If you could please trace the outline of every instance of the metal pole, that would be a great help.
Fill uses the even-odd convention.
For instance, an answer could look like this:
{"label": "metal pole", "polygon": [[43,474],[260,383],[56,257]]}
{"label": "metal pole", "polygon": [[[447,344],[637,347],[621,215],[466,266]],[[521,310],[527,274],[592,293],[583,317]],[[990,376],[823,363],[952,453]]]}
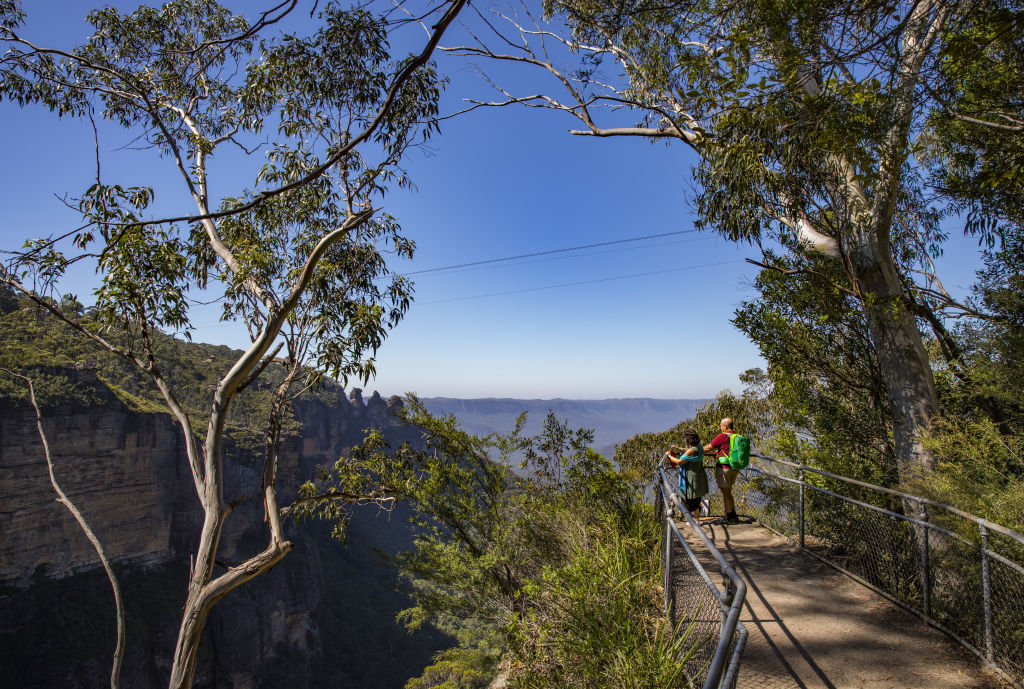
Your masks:
{"label": "metal pole", "polygon": [[926,616],[931,617],[930,598],[930,553],[929,536],[927,523],[928,517],[925,502],[918,500],[918,517],[924,524],[918,527],[918,535],[921,564],[922,610]]}
{"label": "metal pole", "polygon": [[659,506],[658,513],[663,530],[662,547],[662,556],[664,603],[664,609],[668,620],[674,624],[673,613],[674,602],[671,597],[671,563],[670,546],[671,530],[669,523],[671,516],[671,507],[667,502],[666,488],[661,481],[659,474],[656,472],[657,497]]}
{"label": "metal pole", "polygon": [[667,537],[668,529],[665,520],[661,520],[663,535],[661,542],[662,551],[661,556],[661,563],[663,570],[663,580],[664,608],[665,614],[668,615],[669,607],[669,569],[667,565]]}
{"label": "metal pole", "polygon": [[986,658],[991,664],[994,660],[994,650],[992,605],[990,571],[988,530],[984,524],[979,523],[979,527],[981,542],[981,557],[983,592],[983,635],[985,647]]}
{"label": "metal pole", "polygon": [[805,548],[805,498],[804,475],[804,471],[801,467],[798,474],[799,486],[799,513],[798,517],[799,529],[799,547]]}
{"label": "metal pole", "polygon": [[669,523],[671,518],[667,516],[664,521],[665,528],[664,551],[665,555],[664,576],[664,585],[666,600],[666,615],[673,626],[676,622],[675,615],[675,591],[672,583],[671,530]]}

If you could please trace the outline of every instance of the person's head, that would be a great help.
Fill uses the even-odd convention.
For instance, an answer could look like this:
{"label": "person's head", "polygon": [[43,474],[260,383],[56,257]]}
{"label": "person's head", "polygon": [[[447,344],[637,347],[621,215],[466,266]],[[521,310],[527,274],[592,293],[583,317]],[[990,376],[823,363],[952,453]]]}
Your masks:
{"label": "person's head", "polygon": [[698,433],[692,428],[687,428],[684,433],[684,441],[688,447],[693,447],[701,445]]}
{"label": "person's head", "polygon": [[722,433],[726,432],[733,431],[733,420],[728,417],[721,419],[720,426]]}

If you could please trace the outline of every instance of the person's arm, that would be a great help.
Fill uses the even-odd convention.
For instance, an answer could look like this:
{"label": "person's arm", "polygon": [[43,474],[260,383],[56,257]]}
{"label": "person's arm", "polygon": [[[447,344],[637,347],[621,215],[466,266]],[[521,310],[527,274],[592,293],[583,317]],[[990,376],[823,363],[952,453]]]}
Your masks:
{"label": "person's arm", "polygon": [[[728,448],[728,436],[725,434],[719,434],[704,448],[706,452],[714,452],[714,454],[716,459],[727,452]],[[727,442],[723,448],[721,445],[720,440],[724,436]]]}

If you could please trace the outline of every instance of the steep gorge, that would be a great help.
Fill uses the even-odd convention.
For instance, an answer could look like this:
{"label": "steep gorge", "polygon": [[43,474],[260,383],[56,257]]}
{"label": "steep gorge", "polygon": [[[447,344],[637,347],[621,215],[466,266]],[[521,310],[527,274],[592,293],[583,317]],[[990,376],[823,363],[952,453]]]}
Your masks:
{"label": "steep gorge", "polygon": [[[411,539],[404,517],[392,515],[388,521],[369,510],[353,519],[348,547],[330,538],[323,523],[289,524],[296,549],[274,571],[245,585],[217,606],[206,633],[196,687],[329,686],[397,687],[426,664],[446,639],[430,631],[411,638],[393,622],[404,601],[391,570],[376,566],[372,548],[395,551]],[[64,404],[45,410],[44,419],[58,480],[89,521],[117,566],[127,599],[129,632],[123,687],[165,685],[192,551],[202,515],[185,462],[180,431],[167,414],[134,410],[90,368],[70,367],[46,371],[90,392],[91,404]],[[0,424],[0,661],[11,687],[93,687],[105,684],[114,637],[112,596],[96,555],[65,508],[55,502],[31,407],[5,406]],[[410,436],[389,412],[399,400],[384,401],[376,392],[365,404],[357,388],[346,398],[342,388],[330,384],[321,394],[296,399],[294,415],[299,428],[283,442],[279,481],[285,503],[320,464],[330,463],[362,438],[365,427],[379,428],[394,442]],[[229,442],[224,453],[229,499],[242,498],[230,520],[218,559],[227,567],[263,544],[260,507],[261,457],[250,448]]]}

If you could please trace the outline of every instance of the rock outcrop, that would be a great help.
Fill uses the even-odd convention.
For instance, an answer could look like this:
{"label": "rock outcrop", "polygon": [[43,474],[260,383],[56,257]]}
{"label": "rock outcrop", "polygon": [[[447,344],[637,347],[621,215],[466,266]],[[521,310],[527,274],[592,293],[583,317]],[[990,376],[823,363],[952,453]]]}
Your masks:
{"label": "rock outcrop", "polygon": [[[166,413],[141,413],[127,407],[88,370],[67,369],[66,375],[95,388],[102,404],[46,410],[44,421],[58,482],[83,513],[119,570],[144,597],[162,597],[160,601],[128,601],[146,621],[146,629],[132,637],[125,666],[124,687],[145,687],[165,683],[191,554],[198,538],[202,515],[185,458],[180,429]],[[47,633],[32,626],[49,614],[62,615],[62,610],[37,610],[64,593],[54,582],[103,599],[109,594],[96,554],[67,510],[56,502],[31,408],[2,409],[0,434],[0,641]],[[290,525],[297,547],[274,571],[243,586],[219,604],[209,622],[195,686],[258,687],[266,678],[266,667],[283,653],[314,668],[322,655],[325,631],[315,612],[336,573],[326,573],[319,548],[341,546]],[[411,436],[390,413],[401,400],[386,403],[376,392],[366,404],[357,388],[346,398],[341,388],[329,388],[321,394],[299,398],[293,406],[302,431],[284,440],[278,481],[285,505],[300,483],[314,475],[316,465],[331,463],[362,438],[365,427],[377,427],[397,441]],[[217,558],[228,567],[255,552],[266,543],[261,508],[262,459],[229,443],[224,447],[227,499],[241,499],[229,520]],[[21,675],[7,665],[30,660],[0,656],[0,662],[20,686],[95,687],[92,679],[109,660],[81,650],[59,664],[40,660]],[[290,686],[302,686],[317,674],[309,670],[290,677]],[[104,602],[95,614],[102,617],[109,606]],[[112,636],[112,624],[102,633]]]}

